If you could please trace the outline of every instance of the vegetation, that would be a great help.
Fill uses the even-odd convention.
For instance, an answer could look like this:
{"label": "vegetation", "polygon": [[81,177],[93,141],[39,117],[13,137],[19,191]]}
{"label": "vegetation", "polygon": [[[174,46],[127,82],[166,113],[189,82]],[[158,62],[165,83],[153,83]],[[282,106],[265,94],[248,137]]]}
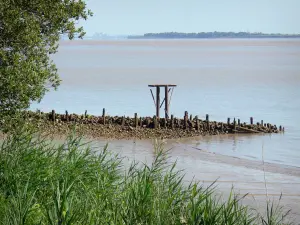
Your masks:
{"label": "vegetation", "polygon": [[109,152],[107,146],[102,150],[94,149],[85,144],[78,138],[70,136],[64,144],[59,145],[33,134],[20,130],[19,134],[7,137],[0,149],[0,224],[13,224],[17,225],[30,224],[55,224],[59,225],[76,224],[214,224],[283,224],[281,213],[272,206],[268,211],[267,217],[263,217],[245,207],[240,205],[237,196],[231,194],[225,203],[222,199],[213,196],[214,187],[205,188],[194,182],[187,184],[183,182],[183,176],[180,171],[176,171],[175,164],[168,164],[168,156],[159,143],[155,145],[156,153],[151,166],[134,162],[129,166],[125,167],[122,158]]}
{"label": "vegetation", "polygon": [[172,32],[156,33],[147,33],[143,35],[139,36],[130,36],[127,38],[132,39],[138,38],[137,39],[159,38],[164,38],[169,39],[176,38],[176,39],[187,38],[192,39],[197,38],[195,39],[202,38],[300,38],[300,34],[291,35],[289,34],[268,34],[260,33],[238,32],[218,32],[214,31],[216,32],[211,32],[189,33]]}
{"label": "vegetation", "polygon": [[60,34],[67,32],[69,39],[73,39],[75,35],[81,38],[84,34],[83,29],[75,24],[81,19],[86,19],[93,14],[86,8],[86,3],[82,0],[32,0],[28,1],[18,0],[0,0],[0,100],[0,115],[1,119],[13,115],[20,110],[28,108],[31,101],[39,101],[44,96],[45,92],[58,86],[60,82],[55,65],[49,56],[57,51]]}

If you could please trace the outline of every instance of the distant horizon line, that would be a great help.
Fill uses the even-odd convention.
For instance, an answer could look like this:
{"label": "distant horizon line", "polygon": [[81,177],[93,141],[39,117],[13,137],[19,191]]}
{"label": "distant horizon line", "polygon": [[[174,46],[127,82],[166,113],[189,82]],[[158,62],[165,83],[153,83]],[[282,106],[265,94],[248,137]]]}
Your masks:
{"label": "distant horizon line", "polygon": [[259,31],[255,32],[245,31],[206,31],[190,32],[172,31],[164,31],[160,32],[148,32],[137,34],[113,34],[102,32],[95,32],[95,33],[91,35],[86,35],[89,36],[93,36],[99,34],[105,35],[108,36],[141,36],[147,34],[163,34],[167,33],[184,34],[192,34],[211,33],[232,33],[236,34],[240,33],[255,34],[275,35],[300,35],[300,31],[299,33],[293,33],[275,32],[263,32]]}
{"label": "distant horizon line", "polygon": [[[140,34],[111,34],[103,32],[96,32],[93,34],[86,34],[85,37],[102,36],[113,37],[124,36],[122,37],[128,36],[126,37],[135,36],[142,36],[152,34],[206,34],[217,33],[230,34],[228,33],[235,34],[243,33],[246,34],[251,34],[270,35],[284,35],[295,36],[300,35],[300,31],[299,33],[273,33],[275,32],[270,33],[266,32],[267,33],[262,32],[258,32],[240,31],[236,32],[232,31],[210,31],[188,32],[170,31],[165,31],[163,32],[148,32]],[[67,34],[61,34],[61,36],[67,36]]]}

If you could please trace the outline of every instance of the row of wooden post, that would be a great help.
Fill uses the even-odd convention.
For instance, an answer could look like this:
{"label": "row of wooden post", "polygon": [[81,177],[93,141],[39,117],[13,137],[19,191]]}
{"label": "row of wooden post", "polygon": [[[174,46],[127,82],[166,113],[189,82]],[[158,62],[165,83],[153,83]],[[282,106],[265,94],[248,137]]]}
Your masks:
{"label": "row of wooden post", "polygon": [[[184,116],[184,126],[186,130],[189,127],[188,122],[192,122],[193,120],[192,113],[188,119],[188,111],[185,111]],[[134,115],[134,119],[135,127],[137,128],[140,120],[140,126],[142,126],[142,117],[138,118],[138,114],[136,112]],[[240,119],[238,119],[236,124],[236,120],[234,117],[233,123],[233,127],[234,131],[236,129],[236,125],[239,126],[241,125]],[[105,113],[106,111],[104,107],[102,113],[103,123],[105,126],[106,122],[106,118],[105,120],[106,115]],[[264,126],[269,128],[271,124],[267,123],[266,125],[262,119],[261,122],[256,124],[259,125]],[[210,128],[209,123],[209,114],[206,114],[206,125],[209,131]],[[153,117],[154,121],[154,128],[158,128],[159,124],[157,120],[156,116]],[[198,116],[195,117],[196,121],[196,128],[198,131],[200,126]],[[173,130],[174,126],[174,117],[175,116],[171,115],[171,127]],[[52,110],[52,120],[56,122],[55,111],[55,110]],[[65,113],[67,122],[69,122],[69,115],[67,110]],[[123,115],[121,123],[123,127],[125,124],[125,118]],[[165,118],[164,119],[164,123],[163,125],[166,129],[167,125],[167,122]],[[283,128],[280,124],[279,129],[279,131],[284,131],[284,126]],[[253,117],[250,117],[250,124],[253,125]],[[227,118],[227,124],[230,125],[230,118]],[[85,110],[85,112],[84,117],[87,118],[87,110]]]}

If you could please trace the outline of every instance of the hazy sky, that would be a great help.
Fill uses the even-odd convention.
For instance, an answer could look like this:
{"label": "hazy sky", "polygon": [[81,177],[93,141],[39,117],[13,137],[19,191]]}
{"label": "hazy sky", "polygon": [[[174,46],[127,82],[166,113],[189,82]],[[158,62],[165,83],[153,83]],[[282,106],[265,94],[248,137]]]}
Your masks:
{"label": "hazy sky", "polygon": [[96,32],[101,32],[109,34],[141,34],[149,32],[168,32],[172,31],[181,32],[224,31],[243,31],[273,33],[300,33],[300,0],[86,0],[88,6],[94,13],[94,17],[90,18],[87,22],[82,22],[88,35],[92,35]]}

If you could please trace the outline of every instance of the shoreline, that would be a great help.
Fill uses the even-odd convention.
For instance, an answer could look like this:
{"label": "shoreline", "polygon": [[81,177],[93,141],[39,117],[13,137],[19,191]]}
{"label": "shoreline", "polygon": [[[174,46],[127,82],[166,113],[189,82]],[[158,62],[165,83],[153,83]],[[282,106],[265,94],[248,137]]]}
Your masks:
{"label": "shoreline", "polygon": [[[286,164],[270,162],[262,162],[262,160],[249,159],[243,158],[239,156],[234,156],[228,155],[212,152],[206,150],[191,146],[187,149],[183,150],[184,148],[180,142],[180,140],[165,140],[164,145],[166,149],[172,149],[170,154],[179,157],[182,153],[192,157],[198,157],[202,161],[210,162],[220,164],[224,164],[236,167],[241,167],[247,169],[252,169],[265,172],[276,173],[285,175],[294,176],[300,178],[300,167],[295,166]],[[96,143],[108,143],[109,147],[111,143],[112,146],[116,145],[123,146],[126,150],[126,148],[130,149],[130,145],[131,146],[136,144],[146,146],[147,151],[151,151],[153,147],[149,140],[137,140],[131,139],[127,140],[121,139],[113,139],[109,140],[105,139],[94,139],[96,138],[85,136],[84,140],[90,141]],[[173,144],[176,143],[176,145]]]}
{"label": "shoreline", "polygon": [[[239,167],[274,173],[276,173],[293,176],[300,177],[300,167],[281,163],[268,162],[264,162],[264,164],[261,160],[253,159],[247,159],[240,156],[234,156],[211,152],[207,150],[196,147],[190,146],[189,149],[189,154],[196,154],[201,155],[201,160],[215,163],[219,163]],[[138,142],[144,145],[149,145],[148,149],[152,148],[152,144],[148,144],[153,140],[158,139],[155,135],[150,138],[139,138],[138,136],[140,129],[132,130],[131,131],[138,135],[134,136],[130,133],[125,136],[114,136],[110,135],[106,136],[101,136],[86,132],[86,126],[69,127],[59,126],[57,127],[50,123],[46,126],[47,130],[44,128],[40,129],[42,136],[49,137],[49,139],[52,139],[61,141],[66,140],[67,136],[75,129],[77,136],[82,136],[83,140],[90,141],[94,143],[120,143],[128,147],[130,144]],[[171,149],[176,142],[176,147],[183,148],[182,144],[191,138],[202,137],[204,135],[197,135],[197,133],[190,133],[195,135],[181,138],[171,138],[167,139],[160,137],[159,139],[166,141],[165,145],[172,145]],[[7,135],[0,132],[0,139],[4,140]],[[225,136],[229,134],[219,134],[213,136]],[[108,125],[104,127],[111,131],[111,127]],[[156,132],[160,132],[164,133],[166,130],[156,130]],[[99,128],[103,128],[103,125],[99,125],[98,129]],[[244,135],[254,135],[252,134],[241,134]],[[120,127],[117,127],[117,131]],[[263,133],[258,135],[264,135]],[[207,135],[208,137],[212,135]]]}
{"label": "shoreline", "polygon": [[[300,187],[300,168],[293,166],[274,163],[263,162],[260,160],[253,160],[215,153],[209,152],[204,150],[200,151],[185,146],[181,144],[175,144],[169,140],[165,140],[164,146],[166,150],[171,148],[169,163],[176,162],[176,166],[177,170],[182,170],[185,175],[184,181],[188,183],[192,180],[199,181],[201,185],[208,186],[215,182],[215,186],[218,194],[226,199],[228,197],[232,187],[240,197],[247,195],[241,203],[255,207],[260,208],[261,212],[264,212],[263,206],[266,204],[266,198],[275,200],[276,204],[281,197],[280,203],[288,208],[293,209],[291,214],[295,221],[300,221],[299,207],[300,195],[299,189]],[[151,141],[135,140],[115,140],[113,141],[108,141],[109,150],[120,154],[128,159],[150,164],[153,158],[153,149]],[[101,147],[108,142],[88,139],[88,140],[97,142],[95,147]],[[266,193],[266,185],[267,187],[267,196]]]}
{"label": "shoreline", "polygon": [[265,162],[258,160],[251,160],[233,156],[230,156],[222,154],[210,152],[204,150],[200,150],[202,156],[204,161],[210,161],[216,163],[223,163],[239,167],[245,167],[243,168],[258,170],[266,172],[275,173],[292,176],[299,177],[300,179],[300,167],[293,166],[284,164]]}
{"label": "shoreline", "polygon": [[[191,146],[187,147],[180,143],[175,143],[169,140],[164,140],[165,149],[172,149],[169,153],[170,158],[168,161],[171,163],[176,162],[176,166],[177,170],[182,170],[185,175],[184,181],[188,183],[192,180],[199,181],[205,188],[215,182],[215,186],[218,194],[226,199],[230,193],[232,186],[240,197],[247,194],[242,203],[254,207],[263,207],[266,203],[266,190],[265,185],[267,185],[268,200],[274,199],[276,204],[282,194],[281,204],[293,209],[292,216],[296,221],[300,221],[299,206],[297,203],[300,199],[300,195],[299,191],[300,185],[300,168],[293,166],[275,163],[263,162],[260,160],[254,160],[214,153],[204,150],[195,150]],[[152,163],[153,153],[152,141],[146,140],[116,140],[108,141],[89,138],[87,141],[92,141],[96,148],[104,146],[108,142],[108,149],[126,158],[130,162],[134,160],[148,164]],[[263,212],[263,208],[260,210]]]}
{"label": "shoreline", "polygon": [[[238,167],[260,171],[285,175],[294,176],[300,178],[300,167],[298,166],[290,165],[282,163],[270,162],[254,159],[247,159],[240,156],[234,156],[217,153],[191,146],[189,146],[187,152],[185,149],[185,153],[191,156],[200,157],[202,161],[210,162],[218,164],[225,164],[231,166]],[[104,145],[108,142],[108,146],[112,146],[116,145],[121,146],[126,149],[130,149],[132,145],[136,145],[137,143],[140,145],[146,146],[147,151],[151,151],[153,147],[153,139],[133,139],[135,138],[122,139],[99,137],[95,137],[83,134],[82,139],[88,142],[95,143],[101,143]],[[164,143],[165,149],[171,149],[175,148],[175,150],[171,150],[171,155],[174,151],[176,155],[180,156],[180,153],[184,153],[182,143],[183,139],[164,139]],[[51,137],[55,139],[53,140],[58,140],[62,141],[66,139],[67,135],[65,134],[61,135],[55,134]],[[225,135],[227,134],[219,134],[218,136]],[[110,148],[114,151],[114,147]]]}

